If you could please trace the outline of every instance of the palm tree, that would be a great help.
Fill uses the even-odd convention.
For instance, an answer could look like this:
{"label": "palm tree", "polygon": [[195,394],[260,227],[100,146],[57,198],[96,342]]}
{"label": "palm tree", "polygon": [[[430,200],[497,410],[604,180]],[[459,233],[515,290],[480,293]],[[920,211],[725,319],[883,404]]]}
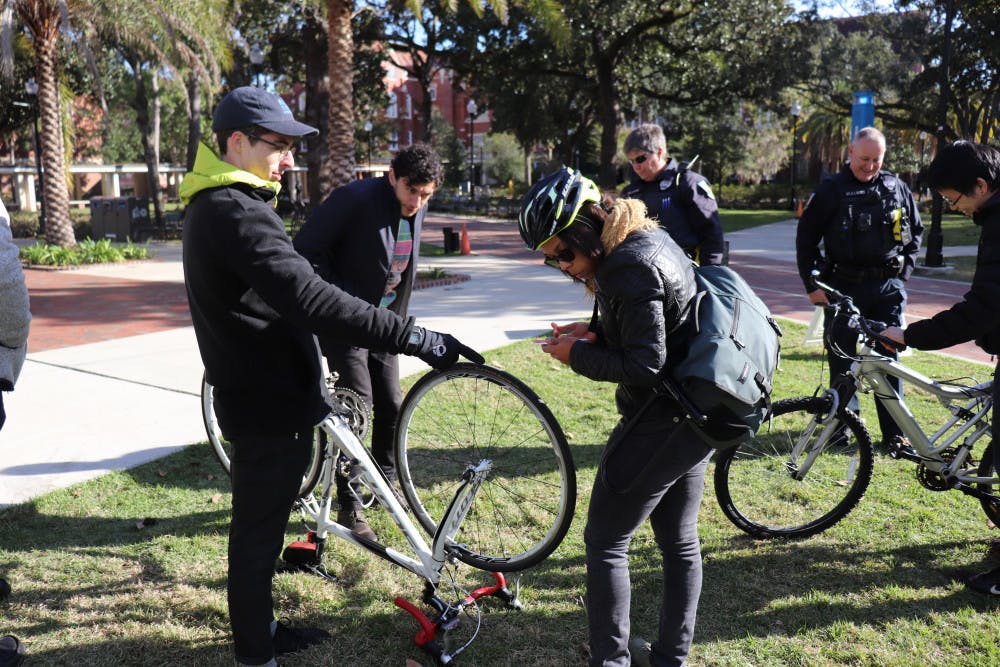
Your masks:
{"label": "palm tree", "polygon": [[42,163],[45,174],[42,196],[46,215],[45,240],[50,244],[69,247],[76,244],[69,212],[69,197],[62,117],[58,89],[58,57],[57,52],[64,11],[72,4],[71,0],[3,0],[0,16],[0,31],[5,42],[0,67],[5,76],[9,76],[13,66],[9,41],[12,30],[14,15],[22,22],[30,37],[35,57],[36,79],[39,87],[37,99],[41,128],[39,136]]}

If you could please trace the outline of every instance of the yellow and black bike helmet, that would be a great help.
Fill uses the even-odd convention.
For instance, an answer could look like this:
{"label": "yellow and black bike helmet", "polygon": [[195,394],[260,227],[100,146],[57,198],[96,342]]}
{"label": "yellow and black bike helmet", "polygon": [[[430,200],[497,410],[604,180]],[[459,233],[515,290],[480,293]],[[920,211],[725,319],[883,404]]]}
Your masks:
{"label": "yellow and black bike helmet", "polygon": [[566,167],[543,178],[530,189],[523,199],[519,216],[519,231],[526,245],[533,250],[537,250],[549,240],[572,224],[583,205],[587,202],[601,203],[601,193],[595,182]]}

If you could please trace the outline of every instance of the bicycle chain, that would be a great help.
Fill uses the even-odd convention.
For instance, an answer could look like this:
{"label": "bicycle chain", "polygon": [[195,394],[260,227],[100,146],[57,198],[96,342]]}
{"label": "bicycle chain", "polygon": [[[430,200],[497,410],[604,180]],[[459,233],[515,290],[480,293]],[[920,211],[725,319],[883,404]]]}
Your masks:
{"label": "bicycle chain", "polygon": [[[943,478],[939,472],[930,470],[922,461],[916,468],[916,476],[921,485],[930,490],[935,491],[947,491],[953,487],[954,483]],[[953,448],[949,448],[940,452],[939,457],[945,462],[949,464],[954,460],[957,454],[957,450]]]}

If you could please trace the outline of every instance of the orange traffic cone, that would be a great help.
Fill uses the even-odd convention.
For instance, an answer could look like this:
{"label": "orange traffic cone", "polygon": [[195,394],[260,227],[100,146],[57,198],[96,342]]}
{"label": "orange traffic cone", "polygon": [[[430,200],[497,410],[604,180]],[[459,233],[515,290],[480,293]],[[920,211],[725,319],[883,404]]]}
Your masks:
{"label": "orange traffic cone", "polygon": [[461,255],[471,255],[471,250],[470,243],[467,228],[467,224],[463,222],[461,232]]}
{"label": "orange traffic cone", "polygon": [[798,201],[796,216],[797,219],[800,219],[803,213],[803,200],[800,198]]}

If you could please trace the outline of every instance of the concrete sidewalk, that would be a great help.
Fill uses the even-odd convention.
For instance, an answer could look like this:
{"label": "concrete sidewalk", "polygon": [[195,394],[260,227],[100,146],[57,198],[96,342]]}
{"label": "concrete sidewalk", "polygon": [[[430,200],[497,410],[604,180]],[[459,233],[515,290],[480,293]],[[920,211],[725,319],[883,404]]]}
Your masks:
{"label": "concrete sidewalk", "polygon": [[[202,366],[184,300],[179,242],[151,244],[157,256],[155,261],[52,273],[28,271],[34,315],[29,357],[15,392],[4,395],[9,419],[0,436],[0,506],[23,502],[48,491],[156,459],[189,444],[205,441],[199,396]],[[415,291],[410,306],[420,325],[453,334],[478,350],[489,350],[546,330],[550,321],[566,322],[588,318],[593,308],[581,289],[547,266],[520,244],[515,222],[508,220],[459,220],[430,215],[424,240],[439,243],[441,226],[468,227],[473,255],[422,259],[421,268],[440,267],[449,272],[470,275],[469,282]],[[778,315],[807,322],[811,313],[794,269],[794,220],[728,234],[736,269],[740,269]],[[922,292],[938,294],[938,304],[952,304],[962,292],[961,284],[930,280],[919,287]],[[401,356],[401,371],[408,374],[427,369],[419,360]],[[946,248],[945,257],[976,253],[974,249]]]}

